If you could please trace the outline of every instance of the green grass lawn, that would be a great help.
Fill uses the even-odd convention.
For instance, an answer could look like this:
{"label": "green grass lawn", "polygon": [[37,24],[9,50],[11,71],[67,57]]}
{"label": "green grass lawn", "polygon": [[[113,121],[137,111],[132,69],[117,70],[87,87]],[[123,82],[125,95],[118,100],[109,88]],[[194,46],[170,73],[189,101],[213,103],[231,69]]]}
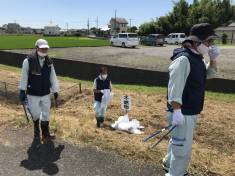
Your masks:
{"label": "green grass lawn", "polygon": [[[115,89],[126,90],[130,90],[134,92],[139,92],[137,93],[143,92],[147,94],[150,93],[155,93],[166,94],[167,91],[165,87],[149,86],[141,85],[137,85],[119,84],[113,84],[113,86]],[[233,93],[220,93],[208,91],[206,91],[206,97],[212,100],[228,102],[235,102],[235,94]],[[81,80],[68,77],[62,77],[61,75],[60,79],[63,81],[69,81],[75,83],[81,83],[86,87],[92,87],[93,85],[93,80]],[[21,69],[16,67],[8,66],[0,64],[0,69],[13,71],[14,72],[20,73],[21,71]]]}
{"label": "green grass lawn", "polygon": [[42,38],[46,39],[49,43],[50,47],[85,47],[102,46],[106,46],[110,44],[111,43],[107,40],[92,39],[83,37],[48,37],[32,35],[18,35],[20,36],[13,35],[5,35],[1,36],[0,34],[0,48],[1,50],[6,49],[21,49],[32,48],[36,47],[34,45],[37,39]]}

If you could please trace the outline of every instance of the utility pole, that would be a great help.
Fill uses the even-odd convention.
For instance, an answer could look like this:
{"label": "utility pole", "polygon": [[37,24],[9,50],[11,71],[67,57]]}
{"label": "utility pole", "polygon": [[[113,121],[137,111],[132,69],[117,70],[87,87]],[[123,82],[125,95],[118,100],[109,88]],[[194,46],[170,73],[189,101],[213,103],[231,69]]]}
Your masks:
{"label": "utility pole", "polygon": [[68,33],[69,24],[67,23],[66,23],[66,29]]}
{"label": "utility pole", "polygon": [[96,27],[98,30],[99,26],[99,19],[97,15],[96,22]]}
{"label": "utility pole", "polygon": [[117,19],[116,8],[115,11],[115,18],[114,27],[115,35],[117,33],[117,29],[116,24]]}
{"label": "utility pole", "polygon": [[131,23],[129,25],[131,29],[132,26],[132,19],[129,19],[129,23]]}
{"label": "utility pole", "polygon": [[88,34],[89,36],[90,28],[90,22],[88,17],[87,28],[88,26]]}

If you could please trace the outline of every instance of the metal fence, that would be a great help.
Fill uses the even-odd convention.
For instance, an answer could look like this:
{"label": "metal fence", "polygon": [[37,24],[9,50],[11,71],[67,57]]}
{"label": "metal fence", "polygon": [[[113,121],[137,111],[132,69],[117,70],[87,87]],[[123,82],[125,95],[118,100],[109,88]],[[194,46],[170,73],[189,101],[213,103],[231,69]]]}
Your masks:
{"label": "metal fence", "polygon": [[[0,82],[0,99],[3,99],[11,101],[13,103],[19,103],[19,91],[18,84],[9,82],[1,81]],[[81,83],[75,84],[71,86],[60,90],[60,96],[61,98],[66,96],[66,94],[68,91],[73,89],[74,90],[80,94],[82,93],[82,85]]]}
{"label": "metal fence", "polygon": [[18,101],[18,86],[17,84],[8,82],[0,81],[0,97],[2,98],[16,102]]}

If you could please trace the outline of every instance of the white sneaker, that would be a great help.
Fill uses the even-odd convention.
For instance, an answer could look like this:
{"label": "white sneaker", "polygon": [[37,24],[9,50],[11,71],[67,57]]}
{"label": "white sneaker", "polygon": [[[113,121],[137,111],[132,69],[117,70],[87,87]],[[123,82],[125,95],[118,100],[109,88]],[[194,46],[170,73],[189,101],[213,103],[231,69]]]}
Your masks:
{"label": "white sneaker", "polygon": [[[163,160],[162,167],[165,172],[168,173],[170,168],[167,164],[163,158]],[[189,176],[189,174],[186,170],[185,173],[183,176]]]}

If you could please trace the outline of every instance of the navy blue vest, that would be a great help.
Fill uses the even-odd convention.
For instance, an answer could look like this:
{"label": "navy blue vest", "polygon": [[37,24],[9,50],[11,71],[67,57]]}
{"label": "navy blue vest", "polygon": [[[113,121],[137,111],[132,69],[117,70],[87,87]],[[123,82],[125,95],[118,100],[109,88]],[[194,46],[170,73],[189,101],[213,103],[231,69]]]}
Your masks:
{"label": "navy blue vest", "polygon": [[37,61],[39,65],[39,63],[38,56],[36,59],[32,57],[36,57],[33,55],[32,56],[28,56],[29,68],[28,83],[27,90],[27,94],[35,96],[44,96],[50,94],[51,82],[50,83],[51,68],[51,64],[49,65],[47,61],[48,58],[44,58],[46,59],[42,68],[40,66],[40,74],[36,73],[35,74],[32,70],[34,62],[36,62]]}
{"label": "navy blue vest", "polygon": [[[110,81],[111,83],[110,79],[107,78],[106,80],[102,80],[98,77],[94,80],[96,81],[97,89],[98,90],[110,89]],[[101,93],[94,93],[95,102],[96,101],[97,101],[101,102],[102,100],[102,98],[103,94]]]}
{"label": "navy blue vest", "polygon": [[[193,115],[200,114],[203,109],[205,92],[206,76],[206,67],[204,62],[203,61],[203,57],[194,53],[189,49],[179,49],[178,48],[171,59],[174,60],[180,57],[181,56],[185,56],[188,58],[190,65],[190,72],[187,79],[184,90],[183,89],[182,101],[182,105],[181,109],[183,114],[186,115]],[[168,103],[167,108],[168,106],[168,110],[172,112],[172,106]]]}

